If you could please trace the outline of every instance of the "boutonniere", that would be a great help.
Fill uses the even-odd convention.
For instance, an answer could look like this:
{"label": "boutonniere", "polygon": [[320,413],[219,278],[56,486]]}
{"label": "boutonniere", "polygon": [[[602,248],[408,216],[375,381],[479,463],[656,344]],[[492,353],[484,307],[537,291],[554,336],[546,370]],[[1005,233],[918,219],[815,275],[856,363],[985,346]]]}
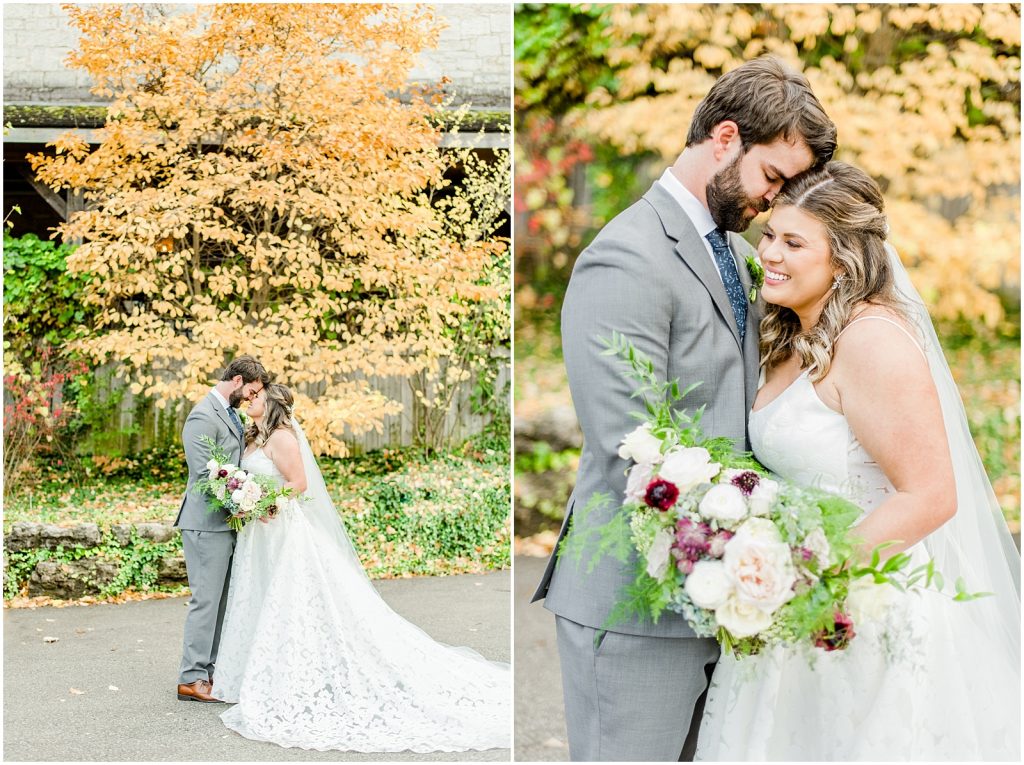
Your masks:
{"label": "boutonniere", "polygon": [[248,428],[253,422],[252,418],[243,410],[239,410],[239,417],[242,424],[244,428]]}
{"label": "boutonniere", "polygon": [[758,291],[761,289],[764,283],[765,273],[764,269],[756,257],[749,254],[746,258],[747,269],[751,277],[752,283],[748,296],[750,303],[755,303]]}

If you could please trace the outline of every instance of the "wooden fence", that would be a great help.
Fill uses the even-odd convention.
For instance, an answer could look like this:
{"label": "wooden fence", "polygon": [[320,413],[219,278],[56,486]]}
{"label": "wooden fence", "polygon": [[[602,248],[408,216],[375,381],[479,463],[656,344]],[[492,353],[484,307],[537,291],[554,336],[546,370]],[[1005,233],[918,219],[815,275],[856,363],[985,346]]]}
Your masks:
{"label": "wooden fence", "polygon": [[[183,399],[159,410],[149,399],[134,395],[124,383],[114,378],[112,366],[98,368],[94,375],[97,399],[108,400],[110,396],[121,396],[115,410],[108,416],[106,432],[95,434],[83,447],[92,453],[129,454],[154,447],[179,443],[181,430],[193,402]],[[403,406],[402,413],[384,418],[382,431],[356,435],[344,433],[343,437],[352,455],[378,449],[413,445],[425,414],[422,406],[416,403],[412,388],[405,377],[384,377],[359,375],[359,379],[368,379],[371,386],[392,400],[400,402]],[[490,421],[490,414],[475,412],[473,404],[474,380],[470,379],[459,386],[445,415],[444,431],[450,433],[452,442],[457,443],[483,431]],[[498,371],[494,389],[498,394],[509,398],[511,369],[509,350],[501,348],[491,352]],[[316,391],[302,390],[308,395],[315,399]]]}

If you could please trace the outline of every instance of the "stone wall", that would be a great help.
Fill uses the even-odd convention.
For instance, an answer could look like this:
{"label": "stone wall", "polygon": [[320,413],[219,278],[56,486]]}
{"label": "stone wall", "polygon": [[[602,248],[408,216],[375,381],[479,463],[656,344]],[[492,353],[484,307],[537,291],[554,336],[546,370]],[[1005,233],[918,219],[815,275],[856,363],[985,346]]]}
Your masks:
{"label": "stone wall", "polygon": [[[88,550],[106,545],[106,555],[82,556],[72,560],[50,559],[39,560],[27,577],[27,595],[69,599],[98,594],[118,576],[121,566],[117,559],[116,548],[129,549],[138,539],[141,544],[176,542],[179,532],[171,526],[159,523],[117,524],[104,530],[94,523],[81,523],[70,526],[25,522],[16,522],[4,537],[4,586],[7,591],[9,575],[8,556],[39,550]],[[155,560],[155,586],[181,586],[187,584],[187,574],[183,556],[178,545],[172,545],[174,551]],[[116,554],[110,555],[112,548]]]}
{"label": "stone wall", "polygon": [[3,6],[4,102],[96,103],[98,98],[89,92],[90,79],[85,72],[68,69],[64,64],[65,57],[77,43],[79,33],[68,25],[66,15],[59,4],[11,3]]}
{"label": "stone wall", "polygon": [[[470,102],[475,108],[510,109],[511,92],[512,20],[509,5],[446,4],[438,6],[438,14],[446,24],[437,49],[423,53],[420,63],[411,74],[412,80],[435,81],[447,75],[459,103]],[[89,92],[89,79],[86,73],[64,67],[64,58],[77,42],[78,34],[69,24],[59,4],[4,3],[3,11],[4,102],[9,103],[98,103],[97,98]]]}

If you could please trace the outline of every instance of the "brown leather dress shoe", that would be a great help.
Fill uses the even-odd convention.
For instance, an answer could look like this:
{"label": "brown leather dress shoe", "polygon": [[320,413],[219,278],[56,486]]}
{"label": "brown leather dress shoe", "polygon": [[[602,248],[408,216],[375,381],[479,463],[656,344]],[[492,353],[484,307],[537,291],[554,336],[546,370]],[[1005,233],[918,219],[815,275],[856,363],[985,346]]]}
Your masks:
{"label": "brown leather dress shoe", "polygon": [[177,689],[177,698],[180,700],[190,700],[208,703],[217,703],[221,701],[211,695],[212,685],[208,680],[201,679],[189,684],[178,684]]}

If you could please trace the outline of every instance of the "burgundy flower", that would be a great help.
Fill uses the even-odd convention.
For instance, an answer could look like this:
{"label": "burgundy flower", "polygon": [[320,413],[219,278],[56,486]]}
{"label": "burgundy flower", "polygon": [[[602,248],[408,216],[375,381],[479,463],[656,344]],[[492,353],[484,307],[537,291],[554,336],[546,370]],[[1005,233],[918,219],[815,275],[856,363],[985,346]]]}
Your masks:
{"label": "burgundy flower", "polygon": [[841,650],[846,648],[851,640],[856,636],[854,629],[853,621],[844,613],[836,611],[834,615],[834,625],[832,630],[825,629],[815,635],[815,646],[828,651]]}
{"label": "burgundy flower", "polygon": [[225,478],[228,476],[228,472],[226,468],[222,468],[218,471],[217,476],[219,478]]}
{"label": "burgundy flower", "polygon": [[231,491],[235,490],[241,485],[239,479],[232,477],[227,481],[226,488]]}
{"label": "burgundy flower", "polygon": [[709,546],[708,538],[711,534],[711,528],[706,523],[693,523],[689,518],[683,518],[676,523],[676,540],[673,547],[680,550],[687,560],[696,561],[704,554],[708,552]]}
{"label": "burgundy flower", "polygon": [[745,471],[731,478],[730,483],[740,489],[744,496],[749,497],[758,485],[760,480],[758,474],[752,471]]}
{"label": "burgundy flower", "polygon": [[717,532],[709,541],[708,554],[714,558],[721,558],[724,553],[726,543],[734,536],[733,532],[724,529]]}
{"label": "burgundy flower", "polygon": [[813,551],[806,547],[800,547],[799,552],[804,561],[810,561],[815,557]]}
{"label": "burgundy flower", "polygon": [[679,493],[678,488],[671,482],[661,479],[655,479],[648,484],[644,498],[647,505],[653,507],[657,508],[662,511],[668,510],[677,500]]}

